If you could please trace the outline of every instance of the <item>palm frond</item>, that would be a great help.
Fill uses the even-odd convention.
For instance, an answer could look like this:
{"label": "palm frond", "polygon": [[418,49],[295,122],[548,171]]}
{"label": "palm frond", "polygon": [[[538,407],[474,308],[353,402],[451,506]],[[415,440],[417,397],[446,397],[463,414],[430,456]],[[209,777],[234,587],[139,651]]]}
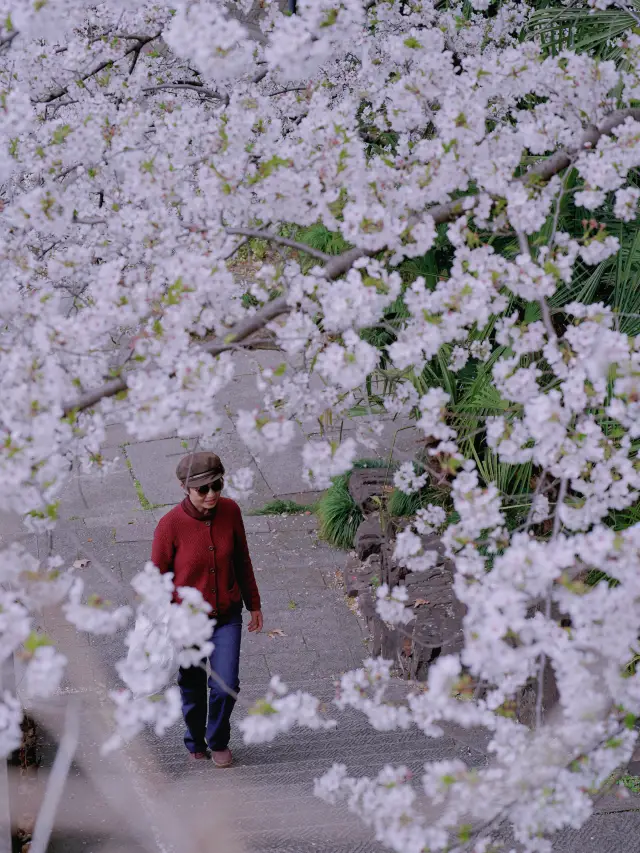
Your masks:
{"label": "palm frond", "polygon": [[[633,16],[622,10],[616,8],[599,11],[594,11],[584,8],[555,7],[537,10],[530,19],[525,35],[539,39],[546,52],[550,55],[555,56],[568,49],[577,52],[588,52],[592,57],[616,61],[620,56],[620,50],[615,41],[636,25]],[[640,4],[633,0],[628,4],[636,9],[640,9]]]}

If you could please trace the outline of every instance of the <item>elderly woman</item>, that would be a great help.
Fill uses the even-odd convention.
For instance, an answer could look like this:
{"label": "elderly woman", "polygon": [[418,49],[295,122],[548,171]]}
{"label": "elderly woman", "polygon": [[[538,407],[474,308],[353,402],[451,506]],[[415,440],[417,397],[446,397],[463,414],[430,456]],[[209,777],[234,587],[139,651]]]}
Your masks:
{"label": "elderly woman", "polygon": [[218,456],[208,452],[195,452],[180,460],[175,471],[185,493],[185,499],[161,519],[155,531],[152,549],[152,562],[163,572],[173,572],[175,587],[188,586],[198,589],[211,606],[213,649],[210,659],[211,670],[217,677],[210,677],[208,704],[205,665],[180,670],[178,680],[186,729],[184,741],[191,756],[196,759],[211,758],[217,767],[229,767],[233,761],[228,747],[230,736],[230,719],[239,687],[239,665],[243,601],[251,615],[248,627],[249,632],[261,631],[263,623],[260,598],[249,553],[240,508],[233,500],[222,497],[224,468]]}

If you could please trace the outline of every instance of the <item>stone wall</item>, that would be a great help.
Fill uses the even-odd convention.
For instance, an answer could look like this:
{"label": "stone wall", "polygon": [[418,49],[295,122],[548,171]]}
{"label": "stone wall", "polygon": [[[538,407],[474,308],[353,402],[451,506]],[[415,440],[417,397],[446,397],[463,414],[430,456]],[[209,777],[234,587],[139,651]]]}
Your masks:
{"label": "stone wall", "polygon": [[[454,568],[450,560],[444,558],[444,548],[439,538],[433,535],[423,537],[424,549],[439,551],[442,560],[429,572],[410,573],[393,560],[395,538],[406,522],[396,520],[382,523],[379,511],[379,501],[389,477],[385,469],[354,470],[350,477],[349,491],[365,516],[356,534],[354,555],[348,558],[343,572],[347,596],[356,597],[372,638],[372,654],[394,661],[403,678],[420,681],[426,680],[431,663],[441,655],[459,652],[463,647],[463,630],[464,606],[456,597],[453,590]],[[408,606],[414,609],[415,619],[401,626],[389,626],[376,613],[376,589],[386,583],[391,588],[400,584],[408,589]],[[531,727],[535,725],[538,681],[533,678],[520,692],[513,703],[512,712],[520,722]],[[547,712],[556,705],[558,698],[554,670],[547,664],[543,680],[542,711]],[[477,687],[477,695],[482,695],[481,687]]]}
{"label": "stone wall", "polygon": [[[431,663],[440,655],[459,651],[462,647],[462,622],[464,608],[453,593],[453,565],[443,557],[436,567],[428,572],[409,573],[393,560],[394,541],[401,525],[395,522],[382,523],[375,498],[381,496],[389,476],[384,468],[355,470],[350,477],[349,491],[365,516],[356,534],[355,555],[348,559],[344,571],[345,588],[348,596],[358,598],[360,609],[372,635],[372,654],[393,660],[403,677],[412,680],[425,680]],[[400,626],[390,626],[379,617],[375,608],[377,588],[382,584],[406,586],[409,596],[407,606],[413,608],[416,617],[410,622]],[[443,545],[436,536],[424,537],[425,549],[443,552]]]}

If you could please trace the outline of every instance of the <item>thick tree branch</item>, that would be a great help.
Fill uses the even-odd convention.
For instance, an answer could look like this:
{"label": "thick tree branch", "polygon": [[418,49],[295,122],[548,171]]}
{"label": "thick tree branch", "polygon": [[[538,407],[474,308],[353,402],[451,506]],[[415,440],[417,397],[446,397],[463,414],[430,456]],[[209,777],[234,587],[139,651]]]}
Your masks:
{"label": "thick tree branch", "polygon": [[375,252],[369,252],[356,248],[352,248],[332,258],[327,264],[324,269],[324,276],[329,279],[334,279],[347,272],[357,260],[368,255],[372,256]]}
{"label": "thick tree branch", "polygon": [[74,82],[85,81],[114,63],[132,54],[139,54],[142,49],[145,45],[161,36],[162,31],[149,36],[135,35],[124,35],[120,37],[124,40],[133,39],[136,43],[130,48],[118,59],[109,59],[99,63],[87,72],[64,86],[58,88],[41,97],[31,99],[33,103],[48,104],[68,93],[69,86]]}
{"label": "thick tree branch", "polygon": [[[251,316],[241,321],[231,329],[224,339],[217,338],[202,346],[196,351],[216,355],[234,348],[239,343],[280,315],[288,312],[290,308],[285,297],[278,297],[264,306]],[[91,408],[103,399],[115,396],[127,390],[126,380],[122,377],[108,382],[99,388],[82,394],[75,400],[63,405],[64,416]]]}
{"label": "thick tree branch", "polygon": [[18,36],[19,32],[18,30],[14,30],[14,31],[0,39],[0,49],[10,46],[14,39]]}
{"label": "thick tree branch", "polygon": [[[629,118],[640,121],[640,108],[629,108],[622,110],[618,110],[610,114],[599,127],[592,126],[588,127],[576,145],[566,149],[559,150],[546,159],[539,161],[517,180],[522,183],[529,184],[532,180],[547,181],[571,165],[578,154],[586,149],[593,149],[601,137],[611,135],[613,131]],[[425,213],[433,218],[436,224],[447,222],[464,212],[463,203],[465,199],[473,196],[469,196],[429,208],[422,214],[415,214],[409,221],[409,225],[415,225]]]}
{"label": "thick tree branch", "polygon": [[[587,129],[576,146],[558,151],[545,160],[538,162],[517,180],[525,184],[533,180],[546,181],[570,166],[581,151],[594,148],[600,138],[609,135],[629,118],[640,121],[640,108],[629,108],[612,112],[598,127],[592,126]],[[412,215],[407,223],[409,228],[415,225],[426,215],[430,216],[436,225],[448,222],[463,214],[465,209],[464,202],[474,195],[464,197],[430,207],[421,213]],[[357,249],[351,249],[336,257],[331,270],[338,270],[334,275],[327,273],[330,278],[337,277],[348,270],[358,258],[376,253]]]}
{"label": "thick tree branch", "polygon": [[263,69],[255,74],[252,78],[251,82],[256,84],[262,81],[268,74],[270,69],[268,68]]}

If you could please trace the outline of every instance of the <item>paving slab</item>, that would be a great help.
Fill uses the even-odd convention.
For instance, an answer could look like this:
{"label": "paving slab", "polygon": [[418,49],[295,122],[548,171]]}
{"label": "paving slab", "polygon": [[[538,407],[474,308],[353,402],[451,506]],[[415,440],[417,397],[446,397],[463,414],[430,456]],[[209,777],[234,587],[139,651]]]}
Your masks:
{"label": "paving slab", "polygon": [[252,372],[245,374],[238,374],[223,388],[215,395],[220,411],[225,411],[231,419],[235,420],[237,413],[241,410],[251,411],[261,407],[264,395],[257,387],[258,375]]}
{"label": "paving slab", "polygon": [[154,520],[143,522],[131,522],[114,526],[115,534],[114,538],[117,543],[139,542],[147,541],[152,542],[156,525]]}
{"label": "paving slab", "polygon": [[234,360],[235,374],[237,377],[257,374],[262,369],[267,368],[276,369],[282,364],[291,362],[284,353],[276,351],[262,350],[254,352],[247,350],[234,353]]}
{"label": "paving slab", "polygon": [[[244,645],[244,650],[248,653],[257,653],[270,655],[277,654],[304,654],[309,652],[306,645],[301,631],[293,629],[286,632],[282,627],[282,613],[275,611],[268,611],[263,614],[265,623],[263,632],[253,635]],[[315,652],[310,652],[311,657],[315,656]]]}
{"label": "paving slab", "polygon": [[282,499],[290,499],[283,497],[292,494],[302,494],[306,492],[317,492],[316,486],[306,482],[303,477],[302,453],[303,439],[287,447],[286,451],[277,453],[271,455],[263,454],[255,460],[258,467],[273,493],[274,497]]}
{"label": "paving slab", "polygon": [[[183,494],[175,473],[176,467],[181,456],[185,455],[186,451],[181,441],[176,438],[169,438],[129,445],[125,451],[131,464],[133,475],[140,484],[145,497],[149,503],[164,506],[178,503],[182,498]],[[256,489],[247,501],[240,502],[244,508],[251,508],[262,505],[273,497],[249,452],[235,432],[223,432],[209,443],[222,460],[227,470],[247,467],[253,470]]]}
{"label": "paving slab", "polygon": [[303,531],[311,533],[317,529],[319,522],[316,515],[308,511],[307,513],[293,514],[287,514],[267,516],[268,522],[268,531],[273,532]]}
{"label": "paving slab", "polygon": [[111,512],[100,515],[85,516],[81,519],[85,528],[92,529],[108,527],[112,528],[122,525],[156,522],[155,511],[144,510],[139,504],[122,511],[115,510]]}
{"label": "paving slab", "polygon": [[270,531],[270,524],[267,516],[256,516],[244,515],[243,519],[245,531],[248,535],[256,533],[266,533]]}
{"label": "paving slab", "polygon": [[269,682],[271,675],[264,654],[251,655],[245,653],[241,655],[240,672],[239,676],[240,680],[240,686],[241,692],[245,682],[261,683],[263,684]]}
{"label": "paving slab", "polygon": [[18,513],[6,511],[0,511],[0,537],[19,535],[23,535],[27,533],[22,517]]}
{"label": "paving slab", "polygon": [[99,513],[110,514],[116,512],[129,511],[141,505],[131,476],[127,470],[103,475],[96,474],[75,476],[68,481],[61,491],[59,514],[63,520],[88,516],[93,517]]}
{"label": "paving slab", "polygon": [[278,499],[292,501],[300,505],[311,506],[317,502],[322,495],[324,491],[316,490],[306,490],[308,491],[296,492],[286,492],[278,495]]}

